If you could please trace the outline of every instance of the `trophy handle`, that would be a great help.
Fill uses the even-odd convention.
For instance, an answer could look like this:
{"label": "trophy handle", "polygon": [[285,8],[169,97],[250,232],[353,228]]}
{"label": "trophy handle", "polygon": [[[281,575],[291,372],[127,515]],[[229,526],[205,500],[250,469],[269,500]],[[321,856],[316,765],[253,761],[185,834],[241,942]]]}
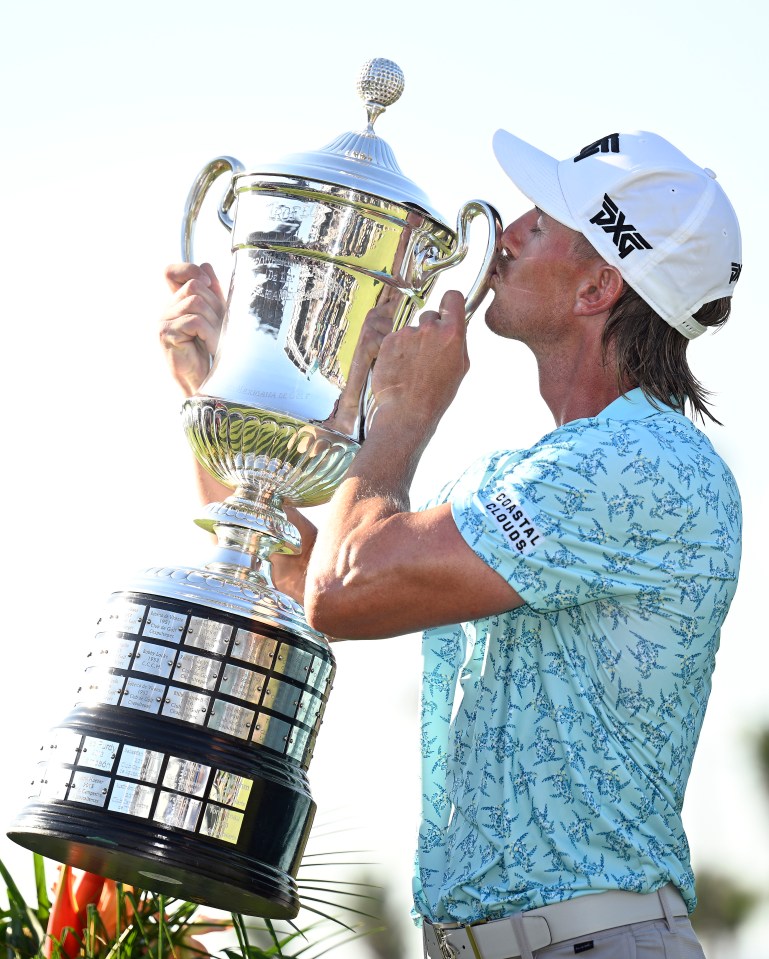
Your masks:
{"label": "trophy handle", "polygon": [[243,164],[235,158],[228,156],[221,156],[212,160],[199,172],[192,185],[188,194],[184,210],[181,235],[182,257],[184,262],[193,262],[193,239],[196,220],[204,200],[213,182],[223,173],[230,172],[234,175],[229,182],[228,187],[219,204],[218,215],[221,222],[231,232],[234,222],[229,213],[235,199],[234,176],[245,171]]}
{"label": "trophy handle", "polygon": [[470,224],[472,220],[481,215],[486,217],[489,228],[487,244],[483,260],[477,276],[465,300],[465,316],[468,321],[487,293],[491,268],[499,243],[502,232],[502,224],[500,215],[494,207],[482,200],[473,200],[465,203],[458,213],[457,222],[457,247],[448,257],[441,259],[426,257],[419,265],[420,279],[424,281],[444,270],[452,267],[463,261],[467,253]]}

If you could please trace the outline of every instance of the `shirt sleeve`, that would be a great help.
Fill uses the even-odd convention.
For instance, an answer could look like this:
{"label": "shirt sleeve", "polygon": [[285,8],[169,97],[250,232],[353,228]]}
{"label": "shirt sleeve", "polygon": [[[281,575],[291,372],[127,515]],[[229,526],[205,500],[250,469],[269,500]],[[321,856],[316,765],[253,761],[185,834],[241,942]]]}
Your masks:
{"label": "shirt sleeve", "polygon": [[[532,608],[543,611],[558,610],[639,590],[631,557],[620,558],[627,532],[627,513],[605,489],[612,470],[604,458],[610,455],[593,446],[588,454],[568,440],[545,442],[526,452],[497,454],[464,475],[451,492],[452,514],[461,535],[481,559],[498,572]],[[594,458],[588,470],[584,459],[587,455]],[[640,511],[641,503],[636,501],[634,509]]]}

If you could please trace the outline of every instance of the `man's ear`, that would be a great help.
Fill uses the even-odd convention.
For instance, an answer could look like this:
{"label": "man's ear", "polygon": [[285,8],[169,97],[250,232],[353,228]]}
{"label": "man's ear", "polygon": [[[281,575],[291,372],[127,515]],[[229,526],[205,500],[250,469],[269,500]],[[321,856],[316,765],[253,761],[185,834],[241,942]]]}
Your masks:
{"label": "man's ear", "polygon": [[596,260],[577,288],[575,303],[575,315],[590,316],[610,311],[621,295],[624,288],[624,280],[617,269],[601,260]]}

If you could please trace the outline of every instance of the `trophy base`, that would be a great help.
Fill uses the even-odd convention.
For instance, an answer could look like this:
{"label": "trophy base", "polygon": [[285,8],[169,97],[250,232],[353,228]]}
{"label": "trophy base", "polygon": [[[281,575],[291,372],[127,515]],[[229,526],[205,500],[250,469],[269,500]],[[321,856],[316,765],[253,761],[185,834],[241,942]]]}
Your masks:
{"label": "trophy base", "polygon": [[[136,590],[114,593],[87,657],[87,665],[74,710],[49,735],[31,782],[28,804],[7,831],[11,840],[42,855],[135,887],[221,909],[273,919],[292,919],[300,909],[296,877],[316,809],[305,777],[334,673],[334,659],[324,638],[300,623],[296,607],[275,617],[278,594],[260,603],[252,586],[203,571],[164,568],[147,572]],[[254,618],[258,607],[265,618]]]}
{"label": "trophy base", "polygon": [[[263,863],[255,867],[253,861],[236,853],[223,858],[219,850],[200,849],[200,844],[158,832],[149,835],[126,824],[108,823],[108,836],[103,836],[105,823],[89,811],[79,811],[74,817],[65,810],[42,805],[27,807],[8,834],[9,838],[32,851],[51,859],[121,882],[138,889],[151,889],[157,893],[227,911],[266,918],[287,920],[297,916],[300,906],[296,884],[290,876]],[[270,828],[268,816],[264,828]]]}

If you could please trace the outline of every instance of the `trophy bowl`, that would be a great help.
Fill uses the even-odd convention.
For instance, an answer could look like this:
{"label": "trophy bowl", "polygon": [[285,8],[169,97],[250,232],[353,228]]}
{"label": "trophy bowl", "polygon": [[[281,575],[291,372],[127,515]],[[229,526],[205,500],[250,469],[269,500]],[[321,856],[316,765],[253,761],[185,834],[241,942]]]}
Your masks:
{"label": "trophy bowl", "polygon": [[232,911],[272,918],[292,918],[299,910],[296,876],[315,811],[306,776],[336,668],[327,638],[308,627],[301,606],[272,586],[269,557],[273,552],[298,552],[302,541],[283,507],[319,505],[331,497],[365,436],[372,362],[367,323],[374,310],[399,330],[421,309],[439,273],[465,259],[471,222],[481,215],[489,225],[485,256],[465,305],[468,317],[483,299],[501,228],[497,212],[480,199],[462,206],[454,230],[445,224],[424,193],[402,174],[388,145],[373,130],[374,121],[403,91],[403,72],[389,60],[366,62],[357,82],[369,122],[360,133],[345,133],[321,150],[288,157],[249,172],[233,157],[217,157],[203,168],[189,191],[182,226],[183,256],[191,261],[195,221],[213,181],[226,173],[231,175],[217,212],[231,234],[233,267],[222,331],[209,376],[183,407],[184,430],[201,465],[234,492],[222,502],[208,505],[196,522],[217,536],[210,559],[201,567],[151,567],[111,596],[97,626],[73,709],[51,732],[30,781],[29,802],[9,828],[9,838],[44,855],[131,885]]}

